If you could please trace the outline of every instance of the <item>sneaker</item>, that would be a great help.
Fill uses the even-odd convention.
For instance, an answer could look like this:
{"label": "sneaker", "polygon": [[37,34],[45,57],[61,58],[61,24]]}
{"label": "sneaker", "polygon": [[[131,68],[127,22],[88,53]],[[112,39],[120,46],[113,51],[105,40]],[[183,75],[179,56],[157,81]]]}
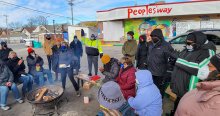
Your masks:
{"label": "sneaker", "polygon": [[79,98],[81,96],[81,92],[79,91],[77,91],[76,94]]}
{"label": "sneaker", "polygon": [[11,108],[8,106],[1,106],[1,109],[5,111],[9,110]]}
{"label": "sneaker", "polygon": [[92,76],[91,72],[90,74],[89,72],[88,76]]}
{"label": "sneaker", "polygon": [[21,104],[25,102],[24,101],[20,99],[21,100],[17,100],[17,102]]}

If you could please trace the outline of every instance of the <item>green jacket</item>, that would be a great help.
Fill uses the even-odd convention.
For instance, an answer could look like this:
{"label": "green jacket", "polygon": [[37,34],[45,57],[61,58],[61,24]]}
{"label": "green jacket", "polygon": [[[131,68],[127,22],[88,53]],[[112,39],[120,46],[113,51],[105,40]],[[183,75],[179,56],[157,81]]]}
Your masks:
{"label": "green jacket", "polygon": [[102,44],[101,46],[101,41],[99,39],[93,40],[92,40],[88,38],[82,37],[82,42],[85,46],[90,47],[97,48],[99,51],[99,53],[103,53]]}

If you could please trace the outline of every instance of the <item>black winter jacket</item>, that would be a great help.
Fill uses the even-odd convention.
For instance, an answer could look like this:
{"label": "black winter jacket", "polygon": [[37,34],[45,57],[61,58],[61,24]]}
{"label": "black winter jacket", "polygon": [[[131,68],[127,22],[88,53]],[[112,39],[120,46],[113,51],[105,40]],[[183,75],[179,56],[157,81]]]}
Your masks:
{"label": "black winter jacket", "polygon": [[8,48],[0,50],[0,58],[5,64],[8,60],[8,58],[10,51],[14,51],[10,48]]}
{"label": "black winter jacket", "polygon": [[136,55],[136,60],[137,64],[136,62],[137,66],[135,66],[139,69],[146,69],[147,67],[147,60],[148,56],[147,58],[148,54],[148,46],[146,42],[140,42],[138,45],[138,47]]}

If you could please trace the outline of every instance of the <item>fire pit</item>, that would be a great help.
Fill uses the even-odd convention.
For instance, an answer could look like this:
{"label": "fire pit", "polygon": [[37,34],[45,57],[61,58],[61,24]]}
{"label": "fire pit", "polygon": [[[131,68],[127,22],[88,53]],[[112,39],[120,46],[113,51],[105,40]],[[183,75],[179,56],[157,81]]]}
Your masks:
{"label": "fire pit", "polygon": [[59,103],[64,92],[63,88],[59,86],[55,85],[48,85],[36,89],[32,91],[27,94],[27,101],[32,105],[33,113],[34,116],[37,115],[50,115],[54,114],[54,112],[59,115],[58,110],[58,103]]}

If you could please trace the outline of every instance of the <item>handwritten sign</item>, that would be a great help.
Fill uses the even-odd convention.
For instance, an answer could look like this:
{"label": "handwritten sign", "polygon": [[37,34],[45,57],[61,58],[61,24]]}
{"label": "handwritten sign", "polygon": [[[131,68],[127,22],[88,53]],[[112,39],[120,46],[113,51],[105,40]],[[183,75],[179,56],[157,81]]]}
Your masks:
{"label": "handwritten sign", "polygon": [[150,6],[142,7],[138,7],[128,8],[128,18],[134,17],[145,16],[152,14],[152,15],[159,14],[169,14],[171,13],[173,8],[165,7],[161,7],[157,5],[155,6]]}

